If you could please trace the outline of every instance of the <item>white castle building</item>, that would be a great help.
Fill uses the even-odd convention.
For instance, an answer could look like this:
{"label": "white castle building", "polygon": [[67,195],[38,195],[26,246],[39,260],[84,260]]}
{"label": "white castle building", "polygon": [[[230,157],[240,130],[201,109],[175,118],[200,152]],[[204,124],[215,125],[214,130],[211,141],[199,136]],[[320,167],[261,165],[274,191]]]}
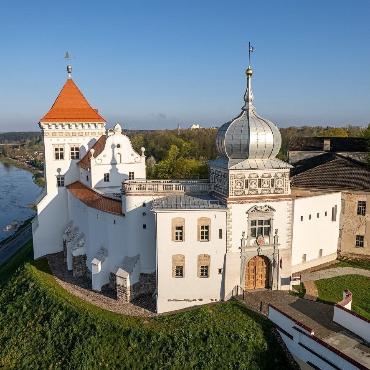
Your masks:
{"label": "white castle building", "polygon": [[76,276],[84,276],[91,279],[92,289],[100,292],[106,284],[116,290],[117,299],[129,301],[141,294],[154,294],[158,313],[229,299],[236,286],[247,290],[260,289],[290,289],[292,273],[336,259],[339,233],[339,219],[341,203],[341,192],[294,192],[290,187],[290,165],[276,158],[281,145],[281,135],[275,124],[258,115],[253,105],[253,97],[251,85],[252,71],[250,67],[246,70],[247,85],[242,112],[234,119],[224,124],[218,131],[216,142],[219,157],[209,163],[210,179],[204,181],[146,180],[145,149],[135,152],[129,139],[118,124],[109,130],[105,129],[106,122],[98,112],[90,106],[72,79],[69,66],[69,77],[49,112],[39,122],[44,137],[46,190],[37,207],[37,216],[33,224],[34,258],[63,251],[67,268]]}

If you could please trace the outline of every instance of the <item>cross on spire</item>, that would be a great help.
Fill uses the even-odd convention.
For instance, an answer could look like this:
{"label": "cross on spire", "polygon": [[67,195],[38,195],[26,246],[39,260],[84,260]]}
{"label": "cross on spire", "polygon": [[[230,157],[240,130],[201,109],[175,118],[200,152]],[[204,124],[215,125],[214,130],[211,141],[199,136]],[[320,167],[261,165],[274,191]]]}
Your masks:
{"label": "cross on spire", "polygon": [[249,41],[248,49],[249,57],[249,67],[251,67],[251,55],[254,51],[255,50],[254,45],[253,47]]}
{"label": "cross on spire", "polygon": [[[69,64],[68,63],[67,68],[68,79],[71,79],[72,75],[72,66]],[[72,58],[71,54],[67,51],[65,54],[64,59],[66,59],[67,62],[70,63],[70,62]]]}

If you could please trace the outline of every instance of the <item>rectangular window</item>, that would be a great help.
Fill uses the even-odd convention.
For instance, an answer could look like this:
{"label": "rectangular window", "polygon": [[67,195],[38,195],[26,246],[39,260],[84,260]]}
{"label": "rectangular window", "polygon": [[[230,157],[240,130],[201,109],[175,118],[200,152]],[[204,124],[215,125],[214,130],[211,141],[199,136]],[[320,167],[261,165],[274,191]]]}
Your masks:
{"label": "rectangular window", "polygon": [[134,180],[135,179],[134,172],[129,172],[129,180]]}
{"label": "rectangular window", "polygon": [[333,208],[332,206],[332,221],[336,221],[337,217],[337,206],[336,204]]}
{"label": "rectangular window", "polygon": [[175,266],[175,277],[180,277],[181,279],[184,275],[184,267],[180,265],[181,266]]}
{"label": "rectangular window", "polygon": [[262,179],[258,179],[258,188],[261,188],[262,186]]}
{"label": "rectangular window", "polygon": [[355,246],[360,248],[364,247],[364,236],[362,235],[356,235],[356,241]]}
{"label": "rectangular window", "polygon": [[71,146],[70,149],[70,159],[75,160],[79,159],[80,155],[80,150],[79,146]]}
{"label": "rectangular window", "polygon": [[307,258],[307,256],[308,255],[304,254],[302,256],[302,262],[305,263]]}
{"label": "rectangular window", "polygon": [[64,160],[64,146],[60,145],[56,145],[58,146],[54,146],[54,154],[55,160]]}
{"label": "rectangular window", "polygon": [[65,185],[64,176],[62,175],[58,175],[56,176],[57,180],[57,187],[64,187]]}
{"label": "rectangular window", "polygon": [[325,216],[327,216],[327,211],[325,211]]}
{"label": "rectangular window", "polygon": [[275,187],[274,186],[274,179],[271,179],[271,188]]}
{"label": "rectangular window", "polygon": [[209,241],[209,225],[201,225],[200,228],[200,241]]}
{"label": "rectangular window", "polygon": [[104,182],[109,182],[110,180],[110,174],[108,173],[104,173]]}
{"label": "rectangular window", "polygon": [[223,237],[222,233],[223,235],[222,230],[222,229],[219,229],[219,239],[222,239]]}
{"label": "rectangular window", "polygon": [[365,216],[366,214],[366,201],[358,201],[357,206],[357,215],[360,215]]}
{"label": "rectangular window", "polygon": [[303,216],[301,216],[301,221],[303,221]]}
{"label": "rectangular window", "polygon": [[267,219],[269,220],[251,220],[251,236],[253,237],[257,237],[261,235],[264,236],[270,236],[271,228],[271,220]]}
{"label": "rectangular window", "polygon": [[311,220],[311,214],[309,214],[309,220]]}
{"label": "rectangular window", "polygon": [[319,212],[318,214],[317,212],[317,218],[321,217],[320,216]]}
{"label": "rectangular window", "polygon": [[319,249],[319,257],[321,258],[323,255],[323,249]]}
{"label": "rectangular window", "polygon": [[183,230],[184,232],[184,227],[182,226],[176,226],[175,229],[175,241],[183,241],[184,234]]}
{"label": "rectangular window", "polygon": [[201,265],[200,268],[200,277],[207,278],[209,277],[209,266],[207,265]]}

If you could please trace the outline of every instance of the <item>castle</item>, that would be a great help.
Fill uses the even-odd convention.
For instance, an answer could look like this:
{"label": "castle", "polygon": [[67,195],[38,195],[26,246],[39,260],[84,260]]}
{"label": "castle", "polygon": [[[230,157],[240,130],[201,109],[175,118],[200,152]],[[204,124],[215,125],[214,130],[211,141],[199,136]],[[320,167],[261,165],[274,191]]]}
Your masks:
{"label": "castle", "polygon": [[37,216],[33,223],[34,258],[63,251],[66,268],[73,271],[73,275],[91,279],[92,289],[98,291],[109,284],[115,291],[117,298],[127,302],[142,294],[154,295],[158,313],[229,299],[236,286],[246,290],[263,289],[290,289],[293,273],[337,259],[339,232],[339,217],[341,210],[341,193],[330,191],[290,190],[290,165],[276,158],[281,146],[281,135],[275,124],[257,114],[253,101],[251,68],[246,69],[247,85],[242,110],[239,115],[219,128],[216,141],[219,158],[209,162],[209,181],[146,180],[145,149],[137,154],[119,124],[106,131],[106,122],[96,109],[92,108],[71,78],[71,67],[68,65],[68,78],[52,107],[39,123],[44,136],[46,189],[37,206]]}

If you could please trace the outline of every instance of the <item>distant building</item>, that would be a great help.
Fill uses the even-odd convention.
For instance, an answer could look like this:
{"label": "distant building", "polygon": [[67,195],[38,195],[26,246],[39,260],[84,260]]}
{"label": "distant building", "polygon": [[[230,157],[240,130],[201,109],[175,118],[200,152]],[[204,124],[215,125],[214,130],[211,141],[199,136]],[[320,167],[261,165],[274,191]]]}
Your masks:
{"label": "distant building", "polygon": [[190,126],[190,130],[194,130],[202,128],[199,124],[193,124]]}
{"label": "distant building", "polygon": [[[369,152],[354,152],[349,151],[350,147],[346,147],[347,152],[336,153],[333,151],[329,151],[322,154],[314,155],[315,151],[310,152],[313,155],[301,156],[300,160],[295,156],[296,161],[295,163],[296,167],[292,170],[292,187],[297,190],[308,189],[311,191],[341,191],[342,203],[341,210],[340,237],[338,245],[339,252],[342,256],[370,258],[370,165],[352,158],[368,158]],[[360,140],[354,140],[360,144],[365,144]],[[354,149],[362,148],[356,145]],[[343,146],[337,148],[342,151]],[[308,150],[304,153],[310,153]]]}
{"label": "distant building", "polygon": [[258,115],[254,106],[251,82],[253,73],[250,67],[246,70],[247,85],[242,112],[219,128],[216,139],[218,158],[210,162],[210,180],[206,181],[147,180],[144,147],[139,154],[135,152],[129,139],[118,124],[111,130],[106,131],[104,118],[90,106],[70,76],[50,110],[40,121],[39,125],[44,135],[46,192],[37,205],[37,216],[33,223],[34,258],[63,251],[66,267],[76,276],[90,278],[93,290],[100,291],[107,285],[115,291],[117,298],[127,302],[142,294],[155,295],[157,312],[164,312],[229,299],[235,289],[290,289],[292,273],[336,259],[339,233],[339,215],[341,211],[341,191],[291,191],[290,178],[291,165],[276,158],[281,146],[281,136],[276,124]]}

